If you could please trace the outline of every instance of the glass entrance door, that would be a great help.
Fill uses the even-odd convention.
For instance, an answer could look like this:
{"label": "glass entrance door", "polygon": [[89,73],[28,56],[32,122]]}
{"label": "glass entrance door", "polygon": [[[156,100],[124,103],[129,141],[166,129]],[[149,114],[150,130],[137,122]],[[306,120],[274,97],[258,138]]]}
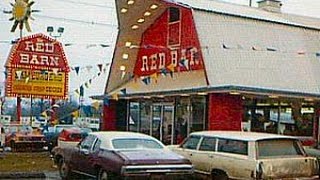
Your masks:
{"label": "glass entrance door", "polygon": [[151,134],[154,138],[155,137],[167,145],[169,144],[173,144],[173,140],[174,134],[173,133],[174,126],[173,128],[174,122],[174,106],[170,104],[154,104],[152,108],[152,120],[151,127],[152,125],[151,132],[152,130]]}

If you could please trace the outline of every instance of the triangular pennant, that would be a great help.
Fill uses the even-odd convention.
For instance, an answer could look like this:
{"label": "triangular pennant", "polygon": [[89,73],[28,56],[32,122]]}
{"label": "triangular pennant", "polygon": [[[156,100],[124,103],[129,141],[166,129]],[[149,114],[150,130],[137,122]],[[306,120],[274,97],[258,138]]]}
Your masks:
{"label": "triangular pennant", "polygon": [[71,113],[74,118],[75,118],[79,117],[79,113],[80,115],[79,110],[75,110],[77,111],[74,111]]}
{"label": "triangular pennant", "polygon": [[106,96],[103,100],[103,104],[106,106],[109,106],[109,98],[107,97]]}
{"label": "triangular pennant", "polygon": [[45,111],[41,113],[41,116],[45,117],[46,119],[48,116],[46,111]]}
{"label": "triangular pennant", "polygon": [[186,68],[188,71],[189,69],[189,60],[187,59],[181,59],[179,63],[179,66]]}
{"label": "triangular pennant", "polygon": [[85,84],[86,89],[87,88],[89,88],[89,85],[87,81]]}
{"label": "triangular pennant", "polygon": [[168,72],[167,71],[165,68],[162,68],[160,71],[160,73],[164,76],[166,76]]}
{"label": "triangular pennant", "polygon": [[189,61],[190,60],[186,59],[183,64],[184,64],[184,66],[188,71],[189,69]]}
{"label": "triangular pennant", "polygon": [[87,71],[90,72],[93,67],[91,66],[86,66]]}
{"label": "triangular pennant", "polygon": [[157,83],[158,77],[158,73],[153,73],[152,75],[151,73],[151,77],[150,75],[151,79],[152,79],[156,82],[154,83]]}
{"label": "triangular pennant", "polygon": [[75,68],[76,73],[78,76],[80,68],[79,66],[78,66],[76,67]]}
{"label": "triangular pennant", "polygon": [[112,99],[114,99],[114,100],[118,101],[119,97],[117,93],[116,93],[112,95]]}
{"label": "triangular pennant", "polygon": [[92,107],[93,106],[95,110],[99,110],[100,105],[99,101],[95,101],[92,103]]}
{"label": "triangular pennant", "polygon": [[173,71],[168,72],[170,73],[171,78],[173,78]]}
{"label": "triangular pennant", "polygon": [[84,88],[82,84],[80,87],[80,96],[84,96]]}
{"label": "triangular pennant", "polygon": [[230,49],[230,47],[225,44],[222,44],[222,47],[225,49]]}
{"label": "triangular pennant", "polygon": [[150,77],[149,76],[142,79],[142,80],[145,84],[146,85],[150,84]]}
{"label": "triangular pennant", "polygon": [[179,62],[179,66],[182,66],[183,68],[184,64],[185,59],[181,59]]}
{"label": "triangular pennant", "polygon": [[80,95],[79,89],[76,89],[75,92],[77,95]]}
{"label": "triangular pennant", "polygon": [[126,88],[122,89],[119,91],[123,94],[126,94]]}
{"label": "triangular pennant", "polygon": [[98,64],[99,71],[101,72],[102,71],[102,67],[103,65],[102,64]]}
{"label": "triangular pennant", "polygon": [[167,66],[167,68],[170,72],[174,72],[175,68],[174,64],[171,64]]}
{"label": "triangular pennant", "polygon": [[101,74],[101,72],[100,72],[96,75],[100,76]]}

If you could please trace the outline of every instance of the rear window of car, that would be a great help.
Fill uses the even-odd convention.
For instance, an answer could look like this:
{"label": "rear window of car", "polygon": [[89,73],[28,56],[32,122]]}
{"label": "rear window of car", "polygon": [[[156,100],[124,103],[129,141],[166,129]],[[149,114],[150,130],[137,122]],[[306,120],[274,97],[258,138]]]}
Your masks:
{"label": "rear window of car", "polygon": [[303,153],[299,144],[297,140],[287,139],[274,139],[270,140],[266,140],[258,141],[257,151],[258,153],[258,158],[266,158],[282,156],[301,156],[304,154]]}
{"label": "rear window of car", "polygon": [[155,141],[151,139],[135,139],[131,138],[129,139],[114,139],[112,140],[112,144],[115,149],[161,149],[164,147],[156,141]]}
{"label": "rear window of car", "polygon": [[219,139],[218,142],[218,152],[222,152],[236,154],[244,155],[248,155],[248,142],[246,141],[237,140],[227,139]]}

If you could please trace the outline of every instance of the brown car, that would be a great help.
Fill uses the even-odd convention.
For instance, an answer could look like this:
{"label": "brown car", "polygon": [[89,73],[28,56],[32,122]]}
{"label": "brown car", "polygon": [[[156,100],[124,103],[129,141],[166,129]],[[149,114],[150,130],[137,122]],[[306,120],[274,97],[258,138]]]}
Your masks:
{"label": "brown car", "polygon": [[54,162],[58,165],[60,175],[62,179],[69,179],[72,175],[74,173],[80,174],[99,179],[117,178],[139,177],[143,179],[148,178],[169,178],[177,177],[183,179],[193,176],[193,166],[189,160],[171,151],[156,139],[147,135],[133,132],[115,132],[109,131],[107,132],[95,132],[91,133],[75,148],[69,148],[57,147],[53,150],[55,155],[54,158]]}
{"label": "brown car", "polygon": [[38,132],[34,132],[31,126],[27,125],[17,124],[10,124],[8,125],[4,125],[3,130],[4,128],[5,138],[5,145],[6,147],[10,147],[12,151],[42,151],[45,145],[44,135]]}

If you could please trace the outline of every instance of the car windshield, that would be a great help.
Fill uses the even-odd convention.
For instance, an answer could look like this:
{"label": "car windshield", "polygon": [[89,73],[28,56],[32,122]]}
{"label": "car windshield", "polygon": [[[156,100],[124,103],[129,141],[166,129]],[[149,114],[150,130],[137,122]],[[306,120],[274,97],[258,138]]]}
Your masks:
{"label": "car windshield", "polygon": [[304,154],[303,153],[299,144],[296,140],[290,139],[273,139],[271,140],[266,140],[258,141],[258,158],[268,158],[277,157],[282,156],[280,157],[291,156],[301,156]]}
{"label": "car windshield", "polygon": [[129,139],[116,139],[112,140],[112,144],[115,149],[161,149],[164,147],[156,141],[155,141],[151,139],[144,139],[138,138],[140,139],[127,138]]}

